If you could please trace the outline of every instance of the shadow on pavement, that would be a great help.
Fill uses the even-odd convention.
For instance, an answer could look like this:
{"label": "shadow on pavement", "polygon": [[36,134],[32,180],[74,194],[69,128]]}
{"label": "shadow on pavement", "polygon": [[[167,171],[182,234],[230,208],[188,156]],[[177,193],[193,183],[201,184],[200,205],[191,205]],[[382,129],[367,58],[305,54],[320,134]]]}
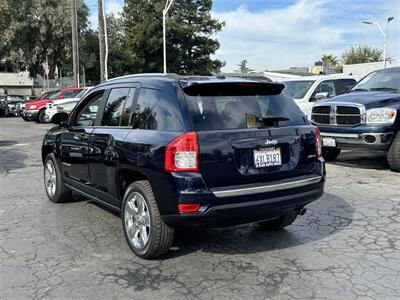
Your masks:
{"label": "shadow on pavement", "polygon": [[359,151],[347,151],[340,154],[336,161],[330,162],[328,163],[333,165],[367,169],[388,170],[389,168],[386,158],[386,153],[382,151],[383,152],[375,152],[371,153]]}
{"label": "shadow on pavement", "polygon": [[264,231],[255,224],[217,229],[193,229],[177,232],[175,240],[174,246],[167,255],[167,259],[188,254],[194,252],[200,251],[208,253],[229,254],[248,254],[288,248],[320,240],[337,233],[347,227],[352,222],[354,210],[346,201],[341,198],[331,194],[325,194],[321,199],[314,203],[309,205],[308,210],[305,216],[301,216],[290,226],[284,229],[275,231]]}
{"label": "shadow on pavement", "polygon": [[6,172],[6,173],[12,170],[19,169],[20,169],[26,166],[25,161],[28,157],[28,156],[20,151],[20,149],[10,148],[7,147],[12,146],[18,143],[19,142],[7,140],[3,140],[1,141],[0,142],[0,172]]}

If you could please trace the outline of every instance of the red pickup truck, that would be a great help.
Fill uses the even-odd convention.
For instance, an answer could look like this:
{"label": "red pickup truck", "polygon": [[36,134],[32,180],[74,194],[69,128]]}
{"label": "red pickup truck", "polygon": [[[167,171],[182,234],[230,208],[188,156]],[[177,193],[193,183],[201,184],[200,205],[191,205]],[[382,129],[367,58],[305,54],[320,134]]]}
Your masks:
{"label": "red pickup truck", "polygon": [[26,103],[24,112],[22,114],[22,118],[26,121],[35,121],[41,123],[45,123],[45,118],[44,120],[45,114],[46,104],[52,101],[55,101],[67,98],[72,98],[79,93],[83,89],[77,88],[65,88],[61,89],[48,92],[42,95],[42,97],[36,100],[32,101]]}

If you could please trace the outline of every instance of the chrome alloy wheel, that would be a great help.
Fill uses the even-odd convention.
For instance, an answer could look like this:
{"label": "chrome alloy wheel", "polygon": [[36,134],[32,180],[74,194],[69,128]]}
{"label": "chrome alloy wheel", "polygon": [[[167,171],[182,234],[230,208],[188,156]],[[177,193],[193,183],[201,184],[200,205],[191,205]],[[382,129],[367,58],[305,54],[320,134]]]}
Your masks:
{"label": "chrome alloy wheel", "polygon": [[54,164],[52,160],[48,160],[45,167],[45,187],[47,192],[50,197],[52,197],[55,195],[56,191],[57,177],[55,168]]}
{"label": "chrome alloy wheel", "polygon": [[126,201],[124,214],[125,222],[125,228],[129,239],[135,248],[142,249],[146,246],[149,239],[150,231],[150,213],[146,202],[141,194],[134,192],[129,196],[130,198]]}

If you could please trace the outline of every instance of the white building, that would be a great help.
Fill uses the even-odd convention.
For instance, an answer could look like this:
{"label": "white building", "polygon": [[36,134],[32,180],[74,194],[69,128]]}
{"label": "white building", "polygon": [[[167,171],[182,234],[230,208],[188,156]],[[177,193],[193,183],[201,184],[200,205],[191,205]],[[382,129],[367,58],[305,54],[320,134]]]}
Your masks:
{"label": "white building", "polygon": [[[372,63],[353,64],[349,65],[343,65],[343,74],[348,75],[352,75],[361,78],[373,71],[384,68],[383,62],[374,62]],[[395,60],[397,61],[387,61],[386,64],[386,68],[391,67],[400,66],[400,60]]]}

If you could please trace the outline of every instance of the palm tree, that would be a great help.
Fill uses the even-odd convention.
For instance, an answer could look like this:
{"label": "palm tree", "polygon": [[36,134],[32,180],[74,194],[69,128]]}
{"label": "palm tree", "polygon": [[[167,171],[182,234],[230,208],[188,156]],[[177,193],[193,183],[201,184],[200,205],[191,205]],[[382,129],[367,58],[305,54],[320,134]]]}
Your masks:
{"label": "palm tree", "polygon": [[321,57],[321,61],[325,64],[332,67],[337,65],[338,61],[337,57],[336,57],[331,54],[325,54]]}
{"label": "palm tree", "polygon": [[247,60],[244,60],[239,63],[241,64],[238,64],[239,69],[238,71],[242,74],[247,74],[253,71],[253,70],[247,67],[247,62],[248,64]]}

